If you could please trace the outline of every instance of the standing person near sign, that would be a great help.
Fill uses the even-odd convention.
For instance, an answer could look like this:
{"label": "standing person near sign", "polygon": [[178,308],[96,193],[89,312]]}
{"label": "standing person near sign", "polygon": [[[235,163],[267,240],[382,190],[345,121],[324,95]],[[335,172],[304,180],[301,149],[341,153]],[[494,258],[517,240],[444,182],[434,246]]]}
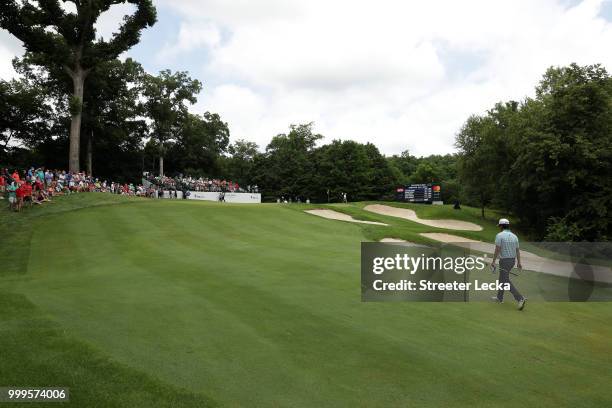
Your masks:
{"label": "standing person near sign", "polygon": [[[498,223],[500,230],[495,239],[495,250],[491,266],[495,269],[495,263],[499,255],[499,283],[510,283],[510,291],[518,303],[518,310],[523,310],[526,302],[526,297],[522,296],[510,280],[510,273],[516,262],[518,268],[522,269],[520,254],[518,237],[510,231],[510,224],[509,219],[501,218]],[[499,290],[497,294],[492,300],[501,303],[503,302],[504,290]]]}

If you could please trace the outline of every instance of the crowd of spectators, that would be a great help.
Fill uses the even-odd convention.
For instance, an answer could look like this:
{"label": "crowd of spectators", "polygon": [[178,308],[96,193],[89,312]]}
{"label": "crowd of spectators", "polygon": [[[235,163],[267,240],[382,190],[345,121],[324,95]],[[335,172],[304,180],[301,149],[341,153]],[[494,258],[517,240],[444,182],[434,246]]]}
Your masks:
{"label": "crowd of spectators", "polygon": [[218,192],[230,192],[253,193],[258,193],[258,185],[248,186],[244,188],[232,181],[200,177],[201,178],[178,176],[180,177],[172,177],[148,175],[146,178],[149,182],[165,190],[176,191]]}
{"label": "crowd of spectators", "polygon": [[89,176],[82,172],[74,173],[63,171],[31,167],[30,169],[21,171],[17,170],[10,171],[5,168],[0,170],[0,199],[7,198],[10,209],[20,211],[26,206],[50,202],[54,196],[85,192],[101,192],[134,196],[152,197],[154,193],[153,189],[146,189],[141,185],[123,183],[110,182]]}
{"label": "crowd of spectators", "polygon": [[111,182],[92,177],[83,172],[73,173],[65,171],[31,167],[27,170],[16,170],[10,171],[6,168],[0,169],[0,199],[7,199],[10,210],[20,211],[25,207],[52,201],[52,197],[62,195],[85,192],[98,192],[154,198],[178,198],[177,192],[181,191],[181,198],[187,198],[189,191],[208,192],[220,192],[219,200],[223,201],[225,192],[258,192],[258,186],[250,186],[243,188],[231,181],[205,178],[179,177],[157,177],[146,174],[147,186],[124,183]]}

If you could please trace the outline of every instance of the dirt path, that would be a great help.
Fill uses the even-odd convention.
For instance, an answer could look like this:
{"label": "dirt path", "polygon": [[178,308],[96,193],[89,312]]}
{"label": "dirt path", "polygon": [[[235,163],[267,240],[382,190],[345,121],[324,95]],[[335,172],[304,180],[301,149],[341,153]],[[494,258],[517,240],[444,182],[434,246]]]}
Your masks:
{"label": "dirt path", "polygon": [[414,210],[388,206],[386,205],[375,204],[373,205],[367,205],[364,210],[384,215],[401,218],[433,227],[456,230],[473,231],[481,231],[483,228],[479,225],[470,222],[446,219],[436,220],[422,219],[417,216]]}
{"label": "dirt path", "polygon": [[307,210],[304,212],[314,215],[327,219],[344,221],[356,223],[368,224],[375,225],[388,226],[388,224],[377,222],[357,220],[350,216],[346,214],[331,210],[327,209],[316,209],[314,210]]}
{"label": "dirt path", "polygon": [[[546,258],[527,251],[521,250],[521,260],[524,269],[568,278],[568,277],[599,282],[612,283],[612,269],[604,266],[578,264],[566,261],[562,261]],[[482,252],[489,254],[493,254],[495,250],[495,245],[491,243],[482,242],[450,234],[440,233],[421,233],[420,235],[433,240],[458,246],[470,249],[471,251]]]}

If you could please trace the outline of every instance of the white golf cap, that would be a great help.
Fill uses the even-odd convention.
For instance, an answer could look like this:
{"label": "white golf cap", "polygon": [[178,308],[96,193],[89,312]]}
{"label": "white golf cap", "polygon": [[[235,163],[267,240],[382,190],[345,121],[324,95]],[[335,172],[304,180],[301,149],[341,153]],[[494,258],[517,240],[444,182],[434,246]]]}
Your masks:
{"label": "white golf cap", "polygon": [[510,223],[510,221],[509,220],[505,218],[501,218],[500,220],[499,218],[498,225],[509,225]]}

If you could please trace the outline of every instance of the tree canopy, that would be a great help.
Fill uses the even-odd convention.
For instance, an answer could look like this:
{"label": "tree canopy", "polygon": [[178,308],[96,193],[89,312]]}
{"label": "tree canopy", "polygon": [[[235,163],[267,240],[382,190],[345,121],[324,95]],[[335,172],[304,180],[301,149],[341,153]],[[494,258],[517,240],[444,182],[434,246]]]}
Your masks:
{"label": "tree canopy", "polygon": [[612,232],[612,87],[612,79],[605,69],[599,65],[583,66],[572,64],[566,67],[553,67],[547,70],[536,90],[536,98],[526,98],[522,103],[511,102],[497,105],[485,115],[470,117],[457,136],[457,145],[460,149],[460,179],[470,198],[478,201],[480,205],[491,203],[516,215],[525,228],[531,229],[536,237],[552,240],[608,240]]}
{"label": "tree canopy", "polygon": [[[69,159],[69,167],[71,171],[80,171],[80,143],[81,117],[85,87],[85,81],[91,70],[103,62],[116,59],[119,55],[139,42],[141,30],[156,23],[156,11],[151,0],[93,0],[87,1],[67,0],[76,7],[76,12],[67,11],[59,0],[48,0],[35,2],[12,0],[0,0],[0,27],[5,29],[22,41],[26,51],[36,56],[36,61],[41,65],[49,68],[54,75],[60,75],[59,67],[72,81],[72,94],[69,105],[71,117]],[[96,37],[95,24],[102,13],[108,11],[111,6],[127,2],[136,5],[135,14],[125,17],[122,24],[108,41]]]}
{"label": "tree canopy", "polygon": [[202,89],[201,83],[197,80],[193,80],[189,77],[187,72],[179,72],[173,73],[169,70],[163,70],[157,76],[146,74],[143,79],[141,95],[146,99],[142,104],[145,113],[151,120],[153,124],[150,135],[159,153],[159,174],[164,175],[163,158],[169,143],[174,143],[179,130],[179,125],[182,119],[183,125],[189,126],[195,124],[188,115],[187,103],[195,104],[197,100],[197,95]]}

